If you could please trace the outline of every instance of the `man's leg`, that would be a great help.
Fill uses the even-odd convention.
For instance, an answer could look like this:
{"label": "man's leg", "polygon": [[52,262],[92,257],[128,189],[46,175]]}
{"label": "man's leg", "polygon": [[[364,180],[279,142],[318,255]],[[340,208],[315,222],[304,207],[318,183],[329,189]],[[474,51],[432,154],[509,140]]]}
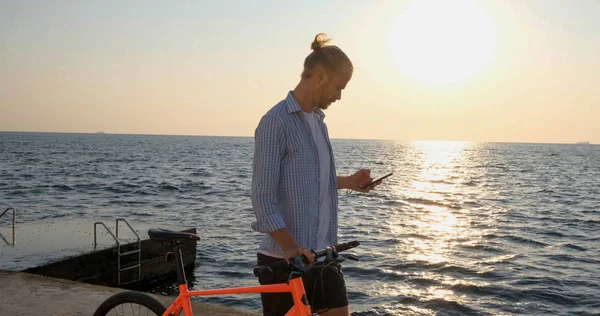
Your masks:
{"label": "man's leg", "polygon": [[350,314],[349,307],[347,304],[347,306],[335,308],[325,309],[318,310],[319,315],[330,316],[349,316]]}
{"label": "man's leg", "polygon": [[[294,304],[291,293],[261,293],[261,299],[263,310],[263,316],[284,316]],[[283,283],[287,281],[287,274],[279,272],[275,272],[264,276],[259,277],[259,282],[261,285],[270,284]],[[266,256],[259,253],[258,255],[257,265],[267,265],[281,259],[279,259]]]}
{"label": "man's leg", "polygon": [[315,268],[308,271],[303,279],[309,302],[312,306],[320,315],[333,316],[341,315],[345,316],[349,315],[349,305],[346,287],[342,271],[341,265],[331,265],[325,268]]}

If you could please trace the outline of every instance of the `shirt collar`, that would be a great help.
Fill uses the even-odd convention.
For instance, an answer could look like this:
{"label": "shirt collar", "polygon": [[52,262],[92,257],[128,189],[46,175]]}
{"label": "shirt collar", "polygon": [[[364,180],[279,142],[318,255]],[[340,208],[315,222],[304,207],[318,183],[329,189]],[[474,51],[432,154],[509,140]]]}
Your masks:
{"label": "shirt collar", "polygon": [[[299,104],[293,94],[292,91],[289,91],[287,96],[285,100],[286,102],[288,113],[291,113],[298,112],[302,111]],[[314,106],[313,111],[317,116],[319,120],[323,120],[325,117],[325,113],[319,108]]]}

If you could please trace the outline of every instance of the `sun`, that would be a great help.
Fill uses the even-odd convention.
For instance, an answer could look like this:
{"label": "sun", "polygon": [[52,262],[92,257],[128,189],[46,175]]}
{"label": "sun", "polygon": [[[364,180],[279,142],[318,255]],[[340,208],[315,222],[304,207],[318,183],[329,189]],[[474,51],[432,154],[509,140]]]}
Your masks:
{"label": "sun", "polygon": [[399,16],[390,31],[390,48],[396,62],[402,71],[420,80],[440,84],[461,82],[479,71],[493,57],[496,44],[496,32],[492,20],[486,13],[475,1],[463,0],[444,1],[422,0],[416,2]]}

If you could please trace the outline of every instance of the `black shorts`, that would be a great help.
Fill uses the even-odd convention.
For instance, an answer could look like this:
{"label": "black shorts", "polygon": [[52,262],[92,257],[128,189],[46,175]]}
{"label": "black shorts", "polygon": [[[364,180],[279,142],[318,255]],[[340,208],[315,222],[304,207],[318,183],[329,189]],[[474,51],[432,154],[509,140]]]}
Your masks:
{"label": "black shorts", "polygon": [[[337,264],[332,264],[326,268],[322,268],[317,266],[307,271],[303,277],[303,281],[308,300],[314,312],[321,309],[343,307],[348,305],[348,299],[345,282],[343,276],[341,265]],[[261,297],[264,316],[284,316],[293,305],[293,301],[291,293],[261,293]],[[288,279],[288,272],[277,271],[260,277],[258,282],[262,285],[268,284],[285,283]],[[282,259],[268,256],[258,253],[257,265],[265,265]]]}

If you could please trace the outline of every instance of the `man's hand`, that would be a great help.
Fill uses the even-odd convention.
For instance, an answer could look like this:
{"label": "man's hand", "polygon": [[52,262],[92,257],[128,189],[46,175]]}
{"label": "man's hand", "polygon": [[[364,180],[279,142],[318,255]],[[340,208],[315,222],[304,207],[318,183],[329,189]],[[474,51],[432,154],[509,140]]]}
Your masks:
{"label": "man's hand", "polygon": [[370,176],[370,169],[361,169],[349,177],[348,185],[348,189],[352,190],[366,193],[373,189],[378,185],[381,184],[381,180],[373,183],[369,186],[362,188],[359,186],[367,184],[374,179]]}
{"label": "man's hand", "polygon": [[310,251],[303,247],[298,245],[297,245],[284,250],[284,254],[286,260],[287,259],[297,256],[301,255],[305,255],[309,262],[309,264],[313,264],[314,258]]}
{"label": "man's hand", "polygon": [[298,245],[296,241],[286,228],[282,228],[270,233],[273,238],[284,252],[285,260],[299,255],[305,255],[308,259],[309,263],[312,263],[314,260],[313,256],[310,251],[299,245]]}

